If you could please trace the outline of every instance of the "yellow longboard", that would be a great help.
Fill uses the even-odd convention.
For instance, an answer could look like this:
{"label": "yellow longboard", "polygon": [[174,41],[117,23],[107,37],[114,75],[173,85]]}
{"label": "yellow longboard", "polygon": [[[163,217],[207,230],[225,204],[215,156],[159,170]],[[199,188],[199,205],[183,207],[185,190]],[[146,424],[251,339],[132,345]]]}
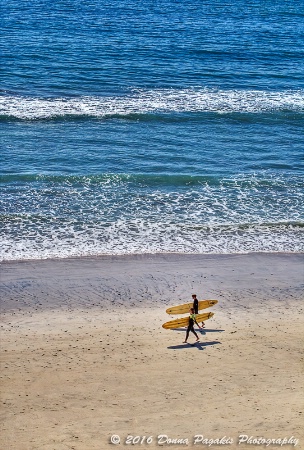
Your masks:
{"label": "yellow longboard", "polygon": [[[187,327],[189,323],[189,317],[183,317],[185,318],[181,318],[170,321],[163,324],[162,327],[166,329],[171,329],[183,327]],[[198,323],[206,320],[210,318],[215,314],[211,312],[207,313],[199,314],[196,315],[196,320]]]}
{"label": "yellow longboard", "polygon": [[[193,307],[193,302],[189,303],[188,303],[168,308],[165,313],[172,314],[181,314],[188,313],[190,308]],[[200,310],[208,308],[218,303],[218,301],[216,300],[202,300],[198,302],[198,310]]]}

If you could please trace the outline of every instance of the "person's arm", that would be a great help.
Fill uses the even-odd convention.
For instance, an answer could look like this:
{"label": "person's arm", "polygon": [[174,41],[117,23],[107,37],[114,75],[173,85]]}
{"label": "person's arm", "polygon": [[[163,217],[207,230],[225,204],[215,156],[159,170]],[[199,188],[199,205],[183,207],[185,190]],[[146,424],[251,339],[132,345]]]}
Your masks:
{"label": "person's arm", "polygon": [[199,328],[201,329],[200,325],[197,323],[196,319],[194,319],[194,321]]}

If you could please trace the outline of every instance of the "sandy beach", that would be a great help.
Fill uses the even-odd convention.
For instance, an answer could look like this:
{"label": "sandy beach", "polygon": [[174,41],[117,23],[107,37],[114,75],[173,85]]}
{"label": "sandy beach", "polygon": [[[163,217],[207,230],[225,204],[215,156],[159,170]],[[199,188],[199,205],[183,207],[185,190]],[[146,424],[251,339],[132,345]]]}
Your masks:
{"label": "sandy beach", "polygon": [[[303,417],[304,410],[303,397],[303,303],[304,259],[302,254],[251,254],[247,255],[158,255],[86,258],[1,263],[1,288],[2,310],[1,337],[2,368],[1,381],[1,447],[5,450],[84,450],[112,448],[111,435],[118,435],[124,448],[128,436],[140,436],[139,448],[157,448],[162,442],[171,448],[195,447],[210,448],[203,441],[194,445],[194,439],[229,439],[234,441],[220,447],[235,449],[266,448],[264,444],[245,442],[238,445],[239,436],[278,440],[268,448],[281,448],[279,439],[292,439],[284,448],[304,448]],[[219,303],[213,307],[214,317],[206,322],[205,333],[200,335],[200,343],[194,346],[183,344],[185,330],[163,330],[161,324],[177,316],[167,316],[166,307],[191,301],[191,293],[196,293],[199,299],[218,299]],[[170,445],[170,440],[183,439],[183,443]]]}

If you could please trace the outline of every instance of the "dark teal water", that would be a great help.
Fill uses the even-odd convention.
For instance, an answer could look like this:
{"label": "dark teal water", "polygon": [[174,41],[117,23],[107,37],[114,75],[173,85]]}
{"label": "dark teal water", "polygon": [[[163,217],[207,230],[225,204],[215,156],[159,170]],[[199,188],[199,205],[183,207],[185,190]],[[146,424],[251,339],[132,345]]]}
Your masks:
{"label": "dark teal water", "polygon": [[303,177],[304,69],[304,2],[268,1],[171,1],[45,1],[5,0],[0,20],[2,29],[0,114],[1,164],[1,259],[44,258],[58,256],[163,252],[220,253],[267,251],[304,251]]}

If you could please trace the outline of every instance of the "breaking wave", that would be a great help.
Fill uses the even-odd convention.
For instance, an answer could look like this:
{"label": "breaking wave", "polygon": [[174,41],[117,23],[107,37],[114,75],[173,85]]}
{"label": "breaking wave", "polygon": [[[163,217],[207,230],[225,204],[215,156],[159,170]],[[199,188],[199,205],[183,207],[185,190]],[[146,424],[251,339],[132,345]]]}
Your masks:
{"label": "breaking wave", "polygon": [[114,117],[128,118],[129,117],[171,113],[214,113],[218,114],[237,113],[262,113],[283,112],[304,113],[304,90],[291,91],[227,90],[206,89],[183,89],[135,90],[124,96],[98,97],[82,97],[42,98],[5,95],[0,96],[0,119],[5,120],[11,119],[24,120],[78,119],[91,118],[102,119]]}
{"label": "breaking wave", "polygon": [[166,252],[191,253],[299,252],[304,252],[304,210],[303,179],[299,176],[268,175],[266,176],[242,175],[224,178],[211,177],[126,175],[67,176],[47,176],[21,175],[6,177],[3,188],[2,214],[0,218],[2,246],[0,256],[1,260],[81,256],[109,254],[158,253]]}

